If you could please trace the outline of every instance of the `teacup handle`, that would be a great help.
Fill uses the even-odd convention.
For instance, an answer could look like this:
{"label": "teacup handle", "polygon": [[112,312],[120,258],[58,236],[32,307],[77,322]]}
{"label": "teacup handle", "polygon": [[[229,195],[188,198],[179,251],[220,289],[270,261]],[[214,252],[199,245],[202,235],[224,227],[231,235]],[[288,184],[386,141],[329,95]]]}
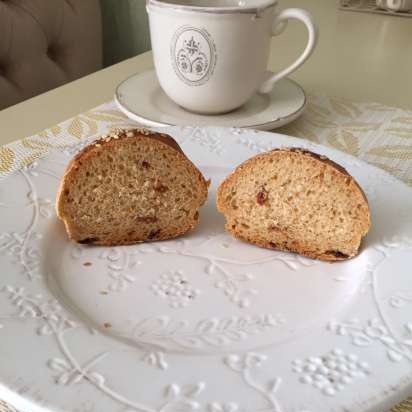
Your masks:
{"label": "teacup handle", "polygon": [[310,13],[305,10],[297,8],[290,8],[282,11],[276,16],[272,28],[272,34],[273,36],[281,34],[286,27],[289,19],[295,19],[301,21],[306,25],[308,32],[308,40],[306,48],[298,59],[288,67],[276,74],[269,72],[270,77],[265,79],[259,90],[260,93],[268,93],[273,89],[274,84],[300,67],[311,55],[317,43],[317,29]]}

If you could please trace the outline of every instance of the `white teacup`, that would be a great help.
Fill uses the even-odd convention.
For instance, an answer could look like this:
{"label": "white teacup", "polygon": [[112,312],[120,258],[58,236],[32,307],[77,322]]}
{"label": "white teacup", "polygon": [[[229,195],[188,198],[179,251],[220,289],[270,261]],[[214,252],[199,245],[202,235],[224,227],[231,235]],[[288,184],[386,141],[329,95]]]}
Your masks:
{"label": "white teacup", "polygon": [[384,8],[394,11],[399,12],[404,12],[411,11],[412,9],[412,0],[381,0],[377,2],[378,6]]}
{"label": "white teacup", "polygon": [[[315,47],[317,39],[317,31],[311,15],[305,10],[292,8],[276,12],[277,0],[147,0],[152,45],[157,76],[163,91],[177,104],[190,111],[208,114],[224,113],[235,109],[247,102],[256,92],[269,93],[276,82],[288,75],[299,67],[308,59]],[[307,46],[301,56],[291,65],[277,74],[266,71],[270,49],[271,37],[280,34],[286,26],[289,19],[298,19],[306,25],[309,34]]]}

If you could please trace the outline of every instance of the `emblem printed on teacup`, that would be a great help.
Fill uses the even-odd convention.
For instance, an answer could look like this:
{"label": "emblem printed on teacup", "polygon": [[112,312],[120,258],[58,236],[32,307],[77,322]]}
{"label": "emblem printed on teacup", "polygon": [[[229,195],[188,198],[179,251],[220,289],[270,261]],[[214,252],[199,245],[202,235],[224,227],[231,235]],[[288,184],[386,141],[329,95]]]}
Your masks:
{"label": "emblem printed on teacup", "polygon": [[189,26],[183,26],[177,30],[172,39],[171,48],[171,58],[174,69],[178,77],[185,83],[191,86],[199,86],[204,84],[209,80],[213,73],[215,68],[217,57],[215,44],[210,34],[205,29],[201,29]]}

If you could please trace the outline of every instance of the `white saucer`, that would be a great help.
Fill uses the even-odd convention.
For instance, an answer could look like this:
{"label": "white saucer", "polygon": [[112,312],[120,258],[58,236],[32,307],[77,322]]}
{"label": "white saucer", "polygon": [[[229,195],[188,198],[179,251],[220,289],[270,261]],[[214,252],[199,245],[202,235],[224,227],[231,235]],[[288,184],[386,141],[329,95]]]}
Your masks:
{"label": "white saucer", "polygon": [[134,75],[122,82],[116,89],[115,100],[121,111],[133,120],[145,126],[154,127],[175,125],[180,126],[208,126],[206,125],[251,128],[262,130],[271,130],[291,122],[301,115],[306,105],[306,98],[304,90],[295,82],[289,79],[284,79],[278,82],[271,93],[267,95],[256,94],[251,100],[239,109],[229,113],[220,115],[201,115],[189,112],[177,105],[164,93],[159,84],[154,70]]}

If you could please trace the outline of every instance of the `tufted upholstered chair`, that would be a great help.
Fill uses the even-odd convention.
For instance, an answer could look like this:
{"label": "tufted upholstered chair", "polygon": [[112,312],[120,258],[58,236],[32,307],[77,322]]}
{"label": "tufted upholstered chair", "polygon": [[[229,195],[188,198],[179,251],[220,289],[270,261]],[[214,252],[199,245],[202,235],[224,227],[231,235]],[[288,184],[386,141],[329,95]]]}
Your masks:
{"label": "tufted upholstered chair", "polygon": [[102,67],[102,40],[101,13],[99,0],[0,0],[0,110],[6,107],[33,96],[95,71]]}

